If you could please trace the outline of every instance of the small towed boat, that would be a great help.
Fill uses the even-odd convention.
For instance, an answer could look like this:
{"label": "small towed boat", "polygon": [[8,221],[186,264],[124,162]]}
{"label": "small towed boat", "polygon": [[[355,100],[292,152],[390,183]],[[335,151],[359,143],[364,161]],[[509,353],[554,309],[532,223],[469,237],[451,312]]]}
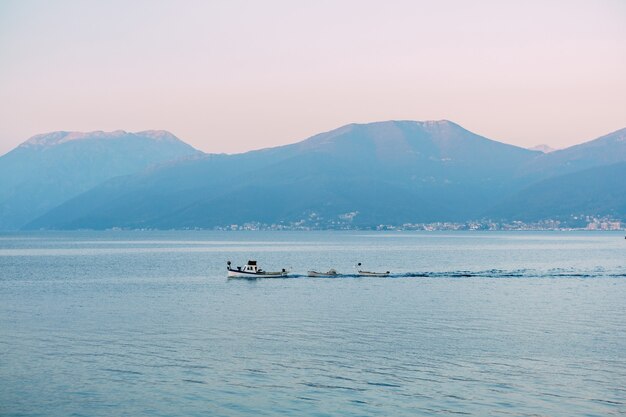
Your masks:
{"label": "small towed boat", "polygon": [[390,271],[383,272],[379,272],[365,271],[360,269],[361,265],[360,261],[357,265],[357,271],[359,276],[380,277],[385,277],[389,276],[390,272]]}
{"label": "small towed boat", "polygon": [[228,278],[275,278],[284,277],[288,274],[287,270],[283,268],[280,272],[271,272],[265,271],[258,267],[257,262],[253,260],[249,260],[245,266],[236,268],[231,268],[231,263],[229,260],[227,263]]}
{"label": "small towed boat", "polygon": [[310,277],[335,277],[339,275],[337,271],[334,269],[330,269],[330,270],[326,272],[308,271],[307,276]]}

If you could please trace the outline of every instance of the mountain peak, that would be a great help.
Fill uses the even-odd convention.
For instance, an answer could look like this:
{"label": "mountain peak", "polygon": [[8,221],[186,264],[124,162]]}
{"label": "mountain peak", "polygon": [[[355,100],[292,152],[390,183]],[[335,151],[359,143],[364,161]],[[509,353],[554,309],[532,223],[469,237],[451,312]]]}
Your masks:
{"label": "mountain peak", "polygon": [[459,125],[449,120],[445,119],[440,119],[442,120],[428,120],[420,122],[418,122],[425,126],[455,126],[455,127],[459,126]]}
{"label": "mountain peak", "polygon": [[49,147],[73,141],[89,139],[97,139],[119,137],[128,134],[128,133],[122,130],[117,130],[112,132],[96,131],[88,132],[66,131],[57,131],[35,135],[20,145],[22,147]]}
{"label": "mountain peak", "polygon": [[549,153],[555,151],[556,149],[546,144],[541,144],[528,148],[530,150],[539,151],[543,153]]}
{"label": "mountain peak", "polygon": [[392,129],[416,129],[433,134],[468,132],[466,129],[455,123],[444,119],[442,120],[427,120],[423,121],[405,120],[392,120],[360,124],[348,125],[351,126],[360,127],[369,130],[373,132],[378,131],[382,133]]}
{"label": "mountain peak", "polygon": [[65,139],[72,132],[62,131],[56,131],[42,134],[38,134],[30,138],[21,144],[20,147],[31,147],[50,146],[59,143]]}
{"label": "mountain peak", "polygon": [[58,131],[35,135],[20,145],[20,147],[41,148],[47,148],[74,141],[86,140],[109,139],[116,139],[124,137],[141,137],[150,139],[155,141],[170,142],[181,142],[178,138],[170,132],[162,130],[151,130],[133,133],[122,130],[116,130],[111,132],[99,131],[84,132],[70,131]]}
{"label": "mountain peak", "polygon": [[445,119],[437,120],[426,120],[422,121],[410,120],[402,119],[404,120],[397,120],[392,120],[380,121],[365,123],[354,123],[346,126],[369,126],[394,125],[398,126],[405,125],[417,125],[423,127],[461,127],[455,123]]}
{"label": "mountain peak", "polygon": [[440,130],[443,128],[458,128],[465,131],[462,127],[448,120],[431,120],[425,121],[403,120],[388,120],[384,121],[379,121],[363,123],[351,123],[332,130],[314,135],[303,142],[319,142],[317,141],[327,142],[331,139],[357,130],[363,131],[367,131],[376,136],[386,136],[391,134],[401,128],[405,127],[420,128],[427,131],[436,130]]}
{"label": "mountain peak", "polygon": [[147,130],[145,131],[135,132],[135,134],[141,136],[150,138],[157,141],[174,142],[178,142],[181,140],[170,132],[166,130]]}
{"label": "mountain peak", "polygon": [[161,131],[150,131],[133,133],[122,130],[108,132],[101,131],[81,132],[57,131],[34,136],[15,149],[0,157],[0,229],[10,229],[17,228],[55,206],[84,192],[101,183],[114,177],[137,174],[153,167],[169,164],[203,154],[191,146],[179,140],[169,132]]}
{"label": "mountain peak", "polygon": [[538,153],[521,148],[492,140],[476,134],[448,120],[413,121],[409,120],[389,120],[369,123],[356,123],[345,125],[336,129],[316,135],[292,145],[287,145],[286,149],[297,152],[313,152],[329,154],[336,158],[345,158],[353,163],[363,163],[368,160],[376,160],[389,166],[395,165],[412,166],[416,164],[429,164],[443,161],[447,164],[484,158],[496,158],[492,162],[499,165],[499,160],[534,158]]}

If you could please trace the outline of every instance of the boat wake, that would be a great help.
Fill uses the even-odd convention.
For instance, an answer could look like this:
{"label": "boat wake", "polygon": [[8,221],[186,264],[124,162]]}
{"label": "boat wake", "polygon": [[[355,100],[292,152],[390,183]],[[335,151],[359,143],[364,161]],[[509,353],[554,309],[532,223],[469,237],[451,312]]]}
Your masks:
{"label": "boat wake", "polygon": [[[475,271],[466,270],[446,271],[422,271],[398,273],[391,273],[387,276],[379,278],[626,278],[626,270],[611,271],[602,269],[584,270],[560,268],[546,270],[526,269],[505,270],[499,269],[494,269]],[[372,278],[359,274],[342,274],[340,273],[334,276],[327,276],[313,277],[319,279],[363,278]],[[284,278],[313,278],[304,274],[290,274]]]}

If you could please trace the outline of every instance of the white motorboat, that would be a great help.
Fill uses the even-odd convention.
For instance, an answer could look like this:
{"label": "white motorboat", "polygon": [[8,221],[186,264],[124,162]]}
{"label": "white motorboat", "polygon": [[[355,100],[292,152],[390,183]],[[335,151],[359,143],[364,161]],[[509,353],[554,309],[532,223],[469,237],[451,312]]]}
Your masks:
{"label": "white motorboat", "polygon": [[326,272],[308,271],[307,274],[308,277],[335,277],[339,275],[339,273],[334,269],[330,269],[330,270]]}
{"label": "white motorboat", "polygon": [[390,272],[391,271],[381,272],[376,272],[361,270],[360,268],[362,264],[359,262],[357,265],[357,271],[359,276],[380,277],[385,277],[389,276]]}
{"label": "white motorboat", "polygon": [[282,270],[277,272],[273,272],[265,271],[258,267],[257,262],[253,260],[249,260],[245,266],[241,267],[231,268],[231,263],[229,260],[227,263],[228,278],[277,278],[284,277],[288,274],[287,270],[283,268]]}

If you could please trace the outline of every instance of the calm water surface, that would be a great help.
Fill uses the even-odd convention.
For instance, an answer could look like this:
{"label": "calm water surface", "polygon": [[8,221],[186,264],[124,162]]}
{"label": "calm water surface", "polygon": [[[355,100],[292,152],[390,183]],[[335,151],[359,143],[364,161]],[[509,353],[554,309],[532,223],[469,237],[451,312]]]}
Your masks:
{"label": "calm water surface", "polygon": [[[621,233],[533,233],[231,232],[95,232],[0,234],[0,416],[123,416],[290,415],[307,416],[354,415],[595,416],[626,415],[626,241]],[[248,259],[257,259],[264,269],[291,268],[295,274],[288,279],[226,280],[225,260],[241,265]],[[391,278],[304,278],[306,270],[334,268],[349,275],[360,260],[368,270],[392,270]]]}

